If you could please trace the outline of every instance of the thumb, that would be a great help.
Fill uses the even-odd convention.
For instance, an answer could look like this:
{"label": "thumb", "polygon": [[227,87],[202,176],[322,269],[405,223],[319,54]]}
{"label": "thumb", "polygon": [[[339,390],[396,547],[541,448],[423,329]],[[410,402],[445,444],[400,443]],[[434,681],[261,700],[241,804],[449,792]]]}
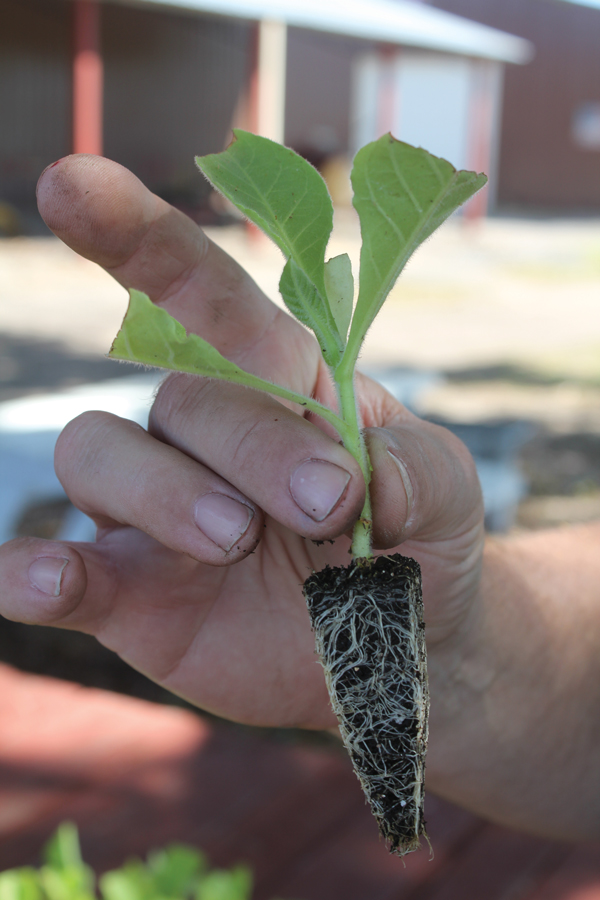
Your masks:
{"label": "thumb", "polygon": [[477,526],[483,520],[483,504],[480,486],[474,462],[465,445],[447,429],[411,416],[394,427],[366,429],[366,439],[373,469],[370,488],[373,508],[374,543],[377,549],[389,549],[409,539],[430,542],[452,539]]}

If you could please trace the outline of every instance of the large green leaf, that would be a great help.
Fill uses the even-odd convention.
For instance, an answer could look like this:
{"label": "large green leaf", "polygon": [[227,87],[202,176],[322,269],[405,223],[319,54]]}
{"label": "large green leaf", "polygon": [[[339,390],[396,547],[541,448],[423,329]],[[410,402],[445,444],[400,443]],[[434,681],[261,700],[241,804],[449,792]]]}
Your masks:
{"label": "large green leaf", "polygon": [[[235,128],[233,141],[224,152],[196,158],[196,163],[212,185],[266,233],[315,287],[314,295],[300,320],[313,327],[313,320],[318,322],[317,336],[325,355],[339,358],[343,345],[328,303],[324,279],[325,253],[333,225],[333,206],[325,183],[317,171],[305,160],[292,150],[267,139]],[[306,291],[293,297],[293,313],[297,315],[298,304],[303,305]]]}
{"label": "large green leaf", "polygon": [[485,175],[462,170],[458,171],[448,162],[425,151],[400,141],[388,134],[362,148],[356,156],[351,177],[354,191],[353,203],[360,217],[362,241],[359,282],[359,294],[353,318],[349,341],[349,352],[355,357],[366,333],[409,258],[422,242],[460,206],[488,181]]}

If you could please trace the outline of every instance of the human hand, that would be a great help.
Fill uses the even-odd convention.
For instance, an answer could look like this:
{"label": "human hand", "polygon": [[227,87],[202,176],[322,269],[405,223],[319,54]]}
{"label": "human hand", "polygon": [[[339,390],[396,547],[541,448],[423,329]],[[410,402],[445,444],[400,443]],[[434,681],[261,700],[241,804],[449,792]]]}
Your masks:
{"label": "human hand", "polygon": [[[254,724],[322,728],[335,726],[301,590],[302,581],[315,569],[348,563],[349,532],[364,503],[364,484],[357,463],[320,421],[239,386],[177,374],[163,382],[151,412],[149,432],[115,416],[90,411],[68,425],[55,450],[57,473],[73,502],[96,521],[99,535],[95,544],[69,544],[24,538],[0,547],[0,577],[4,586],[0,612],[11,619],[87,631],[145,674],[197,705],[233,719]],[[122,285],[139,289],[245,369],[333,405],[334,394],[313,337],[263,295],[247,274],[184,216],[151,194],[124,168],[96,157],[68,157],[42,173],[38,191],[40,210],[51,229],[77,252],[105,267]],[[483,540],[481,493],[472,461],[464,446],[448,432],[414,417],[373,381],[360,376],[359,395],[373,467],[372,491],[375,547],[414,557],[422,564],[429,652],[452,641],[476,597]]]}

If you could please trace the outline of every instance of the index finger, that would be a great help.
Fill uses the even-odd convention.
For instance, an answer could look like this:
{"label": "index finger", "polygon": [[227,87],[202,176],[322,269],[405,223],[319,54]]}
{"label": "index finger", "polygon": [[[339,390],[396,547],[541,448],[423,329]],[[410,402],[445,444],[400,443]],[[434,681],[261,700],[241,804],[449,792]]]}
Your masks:
{"label": "index finger", "polygon": [[154,302],[164,307],[190,331],[200,334],[226,356],[240,362],[257,374],[263,374],[262,362],[281,355],[277,347],[291,338],[301,355],[313,355],[316,368],[316,347],[303,329],[269,300],[242,267],[212,242],[192,220],[149,191],[131,172],[115,162],[95,156],[73,155],[60,160],[45,170],[39,178],[37,193],[40,212],[49,228],[77,253],[101,265],[126,288],[134,287],[147,293]]}

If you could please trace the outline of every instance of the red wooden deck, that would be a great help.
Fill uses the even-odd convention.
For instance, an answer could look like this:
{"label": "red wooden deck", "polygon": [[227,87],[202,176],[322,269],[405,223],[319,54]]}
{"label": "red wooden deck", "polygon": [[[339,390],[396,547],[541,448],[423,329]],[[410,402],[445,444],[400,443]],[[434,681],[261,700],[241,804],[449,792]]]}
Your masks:
{"label": "red wooden deck", "polygon": [[407,858],[406,865],[386,853],[348,762],[341,753],[266,740],[238,728],[210,723],[186,711],[22,673],[0,665],[0,869],[37,862],[40,848],[59,821],[70,818],[79,824],[85,858],[99,871],[121,864],[124,858],[177,839],[202,847],[216,866],[246,860],[256,872],[255,900],[279,897],[289,900],[600,900],[600,846],[571,847],[533,838],[491,825],[437,798],[428,797],[428,827],[435,854],[431,861],[427,849]]}

